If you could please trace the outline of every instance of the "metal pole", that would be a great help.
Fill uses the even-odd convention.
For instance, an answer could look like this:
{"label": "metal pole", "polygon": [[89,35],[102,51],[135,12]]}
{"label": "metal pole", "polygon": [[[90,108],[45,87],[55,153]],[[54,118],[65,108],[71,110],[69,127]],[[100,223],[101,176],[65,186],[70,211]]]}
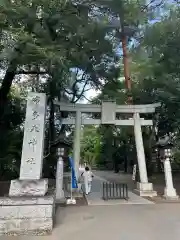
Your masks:
{"label": "metal pole", "polygon": [[72,196],[72,167],[71,170],[71,189],[70,187],[71,191],[70,193],[71,201],[73,199]]}

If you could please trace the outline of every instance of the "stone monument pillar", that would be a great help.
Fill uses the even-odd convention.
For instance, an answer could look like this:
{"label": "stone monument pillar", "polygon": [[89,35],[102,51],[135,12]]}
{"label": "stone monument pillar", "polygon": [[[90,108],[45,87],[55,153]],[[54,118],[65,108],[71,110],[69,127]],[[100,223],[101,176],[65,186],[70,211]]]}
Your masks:
{"label": "stone monument pillar", "polygon": [[[1,206],[0,213],[0,233],[9,234],[26,234],[31,233],[42,234],[51,233],[53,225],[54,201],[54,196],[50,194],[47,194],[48,188],[48,179],[41,179],[43,161],[44,143],[44,134],[46,110],[46,95],[43,93],[29,93],[27,101],[26,117],[25,121],[22,154],[20,172],[20,178],[16,180],[12,180],[10,185],[9,196]],[[6,210],[7,206],[10,212],[9,218]],[[6,218],[2,215],[6,213]],[[1,226],[5,226],[2,231]]]}
{"label": "stone monument pillar", "polygon": [[[176,190],[173,185],[172,172],[171,166],[170,159],[167,153],[167,156],[165,152],[164,166],[165,180],[166,186],[164,190],[164,197],[169,200],[178,200],[179,197],[178,196],[176,192]],[[166,149],[165,151],[171,151],[170,149]]]}
{"label": "stone monument pillar", "polygon": [[137,191],[139,192],[140,196],[148,196],[152,197],[157,195],[157,194],[154,190],[153,192],[153,187],[152,183],[149,183],[148,181],[146,163],[145,159],[144,146],[143,142],[141,126],[139,113],[134,113],[134,130],[136,147],[138,164],[140,177],[140,183],[137,183]]}
{"label": "stone monument pillar", "polygon": [[27,101],[26,117],[25,122],[24,131],[24,135],[22,153],[20,171],[20,180],[12,180],[9,193],[9,196],[28,196],[26,195],[35,196],[43,196],[47,193],[48,187],[48,179],[41,179],[43,161],[44,147],[44,130],[45,126],[46,106],[46,95],[42,93],[29,93]]}
{"label": "stone monument pillar", "polygon": [[[65,201],[65,199],[63,187],[63,176],[64,168],[64,164],[62,156],[61,148],[58,148],[58,155],[57,153],[58,157],[57,165],[56,176],[56,202],[60,203],[64,203]],[[64,155],[64,152],[63,153]]]}

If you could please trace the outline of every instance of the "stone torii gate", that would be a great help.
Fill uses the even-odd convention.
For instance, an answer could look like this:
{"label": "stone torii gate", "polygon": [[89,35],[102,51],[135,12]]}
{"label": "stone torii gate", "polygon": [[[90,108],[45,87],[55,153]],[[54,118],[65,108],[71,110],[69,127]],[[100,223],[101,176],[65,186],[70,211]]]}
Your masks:
{"label": "stone torii gate", "polygon": [[[141,126],[153,125],[152,120],[146,120],[140,117],[140,113],[154,113],[156,107],[160,107],[159,103],[154,104],[140,105],[116,105],[116,102],[104,101],[101,105],[87,104],[71,104],[62,102],[58,102],[54,101],[55,104],[60,106],[61,111],[66,112],[71,112],[75,113],[75,118],[66,118],[62,119],[62,124],[75,125],[75,131],[73,152],[75,164],[76,174],[78,178],[80,155],[80,143],[81,129],[81,125],[89,125],[110,124],[120,126],[134,126],[134,130],[136,147],[137,155],[140,177],[140,181],[137,185],[137,189],[138,193],[142,196],[156,196],[157,194],[153,189],[153,184],[148,182],[146,163],[143,142]],[[82,114],[87,114],[89,113],[101,113],[101,117],[99,119],[87,118],[82,118]],[[132,114],[133,118],[122,120],[117,119],[116,116],[117,113],[121,113]]]}

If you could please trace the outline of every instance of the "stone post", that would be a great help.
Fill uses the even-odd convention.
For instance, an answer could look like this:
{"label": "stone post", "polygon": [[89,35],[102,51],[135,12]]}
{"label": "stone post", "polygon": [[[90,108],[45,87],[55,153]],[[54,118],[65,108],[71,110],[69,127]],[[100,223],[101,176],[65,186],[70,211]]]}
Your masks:
{"label": "stone post", "polygon": [[141,196],[148,196],[153,197],[151,196],[156,196],[157,194],[153,189],[152,183],[148,183],[147,171],[145,157],[143,141],[142,134],[140,118],[139,113],[134,113],[134,117],[133,115],[134,121],[134,130],[136,147],[138,164],[140,177],[140,183],[137,183],[137,185],[138,191]]}
{"label": "stone post", "polygon": [[79,170],[80,154],[80,148],[81,132],[81,112],[77,110],[76,112],[75,123],[74,137],[73,154],[74,161],[75,167],[75,171],[77,180],[78,180],[79,174]]}
{"label": "stone post", "polygon": [[64,168],[64,164],[63,159],[61,155],[61,150],[62,149],[58,148],[58,159],[57,163],[56,178],[56,202],[65,202],[65,199],[63,187],[63,178],[64,172],[63,174]]}
{"label": "stone post", "polygon": [[165,156],[164,165],[165,180],[166,186],[164,190],[164,196],[166,199],[173,200],[177,200],[178,198],[178,194],[177,196],[176,190],[173,185],[172,172],[170,160],[169,156]]}

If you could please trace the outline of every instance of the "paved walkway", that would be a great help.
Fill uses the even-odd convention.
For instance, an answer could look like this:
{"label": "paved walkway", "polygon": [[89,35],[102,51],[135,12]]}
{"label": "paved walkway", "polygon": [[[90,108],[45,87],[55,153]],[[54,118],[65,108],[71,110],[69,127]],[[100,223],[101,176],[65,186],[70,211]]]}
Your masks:
{"label": "paved walkway", "polygon": [[[92,187],[92,191],[87,197],[88,206],[89,205],[111,205],[128,204],[154,204],[154,203],[143,198],[139,196],[138,196],[130,191],[128,191],[129,200],[128,201],[124,200],[112,200],[104,201],[102,198],[102,191],[101,193],[102,187],[102,183],[107,180],[105,180],[105,179],[96,175],[95,176],[94,180],[93,178]],[[97,174],[99,173],[94,173]],[[108,175],[108,172],[107,173]]]}
{"label": "paved walkway", "polygon": [[[92,202],[96,202],[96,204],[82,207],[77,206],[58,208],[56,214],[56,220],[53,233],[51,236],[37,237],[26,236],[12,237],[4,237],[0,236],[0,240],[73,240],[101,240],[111,240],[109,239],[118,240],[170,240],[179,240],[180,232],[180,204],[131,204],[113,205],[105,206],[101,204],[97,204],[99,200],[99,187],[101,186],[102,178],[96,176],[92,187],[94,192],[90,197]],[[131,201],[135,201],[134,193],[132,198],[130,194]],[[137,196],[138,202],[143,200]]]}
{"label": "paved walkway", "polygon": [[112,171],[95,171],[95,173],[96,175],[109,181],[113,181],[119,183],[124,183],[128,184],[128,188],[130,189],[134,189],[135,188],[135,184],[132,180],[132,174],[126,174],[123,172],[115,173]]}
{"label": "paved walkway", "polygon": [[145,205],[127,205],[105,206],[95,206],[73,207],[59,208],[56,215],[56,224],[52,236],[40,237],[31,237],[27,236],[15,237],[0,237],[1,240],[73,240],[112,240],[154,240],[179,240],[180,232],[180,204],[147,204]]}

